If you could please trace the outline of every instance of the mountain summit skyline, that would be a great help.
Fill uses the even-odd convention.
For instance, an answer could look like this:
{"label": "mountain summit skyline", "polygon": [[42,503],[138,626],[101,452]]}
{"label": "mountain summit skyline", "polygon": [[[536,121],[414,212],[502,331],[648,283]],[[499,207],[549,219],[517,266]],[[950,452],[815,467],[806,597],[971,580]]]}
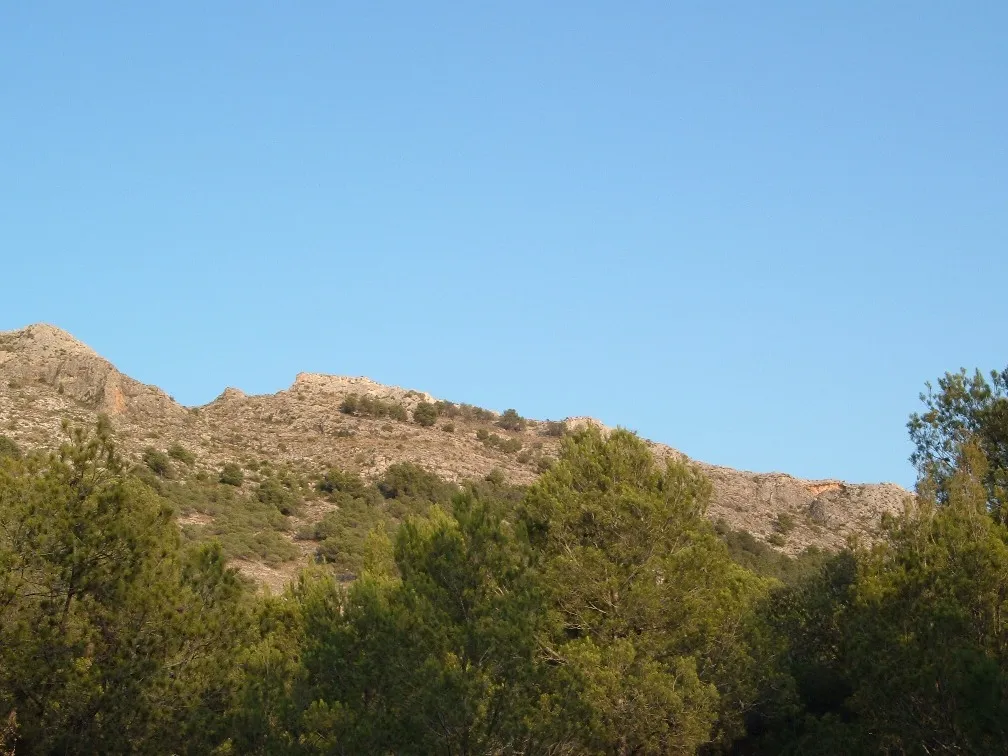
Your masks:
{"label": "mountain summit skyline", "polygon": [[[523,418],[516,410],[500,413],[444,399],[422,391],[381,384],[367,378],[298,373],[290,387],[272,394],[251,395],[226,387],[215,400],[198,407],[184,407],[158,387],[132,379],[92,349],[54,325],[38,324],[19,330],[0,333],[0,431],[26,447],[53,448],[60,442],[62,420],[86,426],[102,415],[109,417],[122,451],[137,464],[146,456],[180,447],[193,457],[191,471],[213,476],[229,462],[253,470],[260,464],[284,465],[309,478],[333,467],[376,480],[397,463],[413,463],[449,481],[479,480],[494,474],[518,486],[531,483],[556,455],[563,435],[592,424],[606,433],[610,430],[595,418],[577,416],[556,420]],[[833,479],[805,480],[782,472],[754,473],[694,460],[714,486],[708,516],[795,555],[809,545],[838,549],[852,535],[872,539],[883,512],[897,513],[908,492],[894,483],[866,484]],[[689,459],[677,449],[648,440],[647,444],[657,458]],[[787,539],[780,533],[786,522]]]}

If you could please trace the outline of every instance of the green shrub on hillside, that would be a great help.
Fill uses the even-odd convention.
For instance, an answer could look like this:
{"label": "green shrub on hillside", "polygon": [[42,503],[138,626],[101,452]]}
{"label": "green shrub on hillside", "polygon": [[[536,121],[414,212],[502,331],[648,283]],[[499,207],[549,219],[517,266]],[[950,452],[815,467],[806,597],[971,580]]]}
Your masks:
{"label": "green shrub on hillside", "polygon": [[189,451],[179,444],[175,442],[168,450],[168,456],[190,467],[195,463],[195,456]]}
{"label": "green shrub on hillside", "polygon": [[794,516],[786,512],[780,512],[776,517],[774,523],[775,530],[783,536],[786,536],[795,528],[796,524]]}
{"label": "green shrub on hillside", "polygon": [[370,487],[355,473],[334,468],[329,468],[324,474],[322,478],[316,485],[317,490],[328,495],[341,494],[347,494],[353,497],[365,497],[367,491]]}
{"label": "green shrub on hillside", "polygon": [[319,543],[316,549],[316,560],[331,565],[339,571],[356,575],[363,566],[368,535],[376,528],[390,522],[388,515],[381,509],[361,498],[342,496],[340,500],[339,508],[326,514],[323,519],[314,526],[313,536]]}
{"label": "green shrub on hillside", "polygon": [[282,515],[287,516],[295,514],[298,503],[298,496],[288,487],[275,478],[269,477],[260,482],[256,491],[256,498],[262,503],[275,507]]}
{"label": "green shrub on hillside", "polygon": [[547,420],[544,430],[545,435],[551,437],[561,437],[565,435],[566,431],[566,424],[561,421],[557,421]]}
{"label": "green shrub on hillside", "polygon": [[405,497],[423,499],[433,503],[450,497],[454,487],[442,480],[439,476],[412,462],[403,462],[391,464],[377,484],[377,488],[386,499],[401,498]]}
{"label": "green shrub on hillside", "polygon": [[520,451],[523,445],[522,442],[515,438],[505,438],[493,433],[482,433],[477,432],[477,437],[486,447],[497,449],[505,453],[514,453]]}
{"label": "green shrub on hillside", "polygon": [[142,455],[142,458],[145,465],[153,472],[160,477],[170,479],[175,475],[168,455],[151,447],[146,447]]}
{"label": "green shrub on hillside", "polygon": [[230,462],[225,464],[222,468],[218,479],[220,483],[231,486],[237,487],[242,485],[244,478],[244,473],[241,467],[235,463]]}
{"label": "green shrub on hillside", "polygon": [[460,408],[452,402],[440,400],[434,403],[438,416],[453,418],[459,416],[461,412]]}
{"label": "green shrub on hillside", "polygon": [[507,482],[503,471],[499,468],[494,467],[485,477],[484,480],[491,485],[495,487],[501,487]]}
{"label": "green shrub on hillside", "polygon": [[494,414],[488,410],[469,404],[463,403],[458,405],[459,411],[459,415],[464,419],[471,422],[483,422],[487,423],[492,422],[494,418]]}
{"label": "green shrub on hillside", "polygon": [[160,484],[157,492],[170,502],[175,510],[182,516],[199,515],[209,518],[208,524],[185,524],[181,529],[185,539],[197,543],[219,541],[227,558],[258,560],[274,566],[298,557],[299,551],[287,535],[288,521],[273,502],[263,502],[257,496],[246,496],[236,487],[215,481],[191,479],[185,483],[156,479]]}
{"label": "green shrub on hillside", "polygon": [[5,457],[16,459],[22,458],[23,454],[18,444],[6,436],[0,435],[0,458]]}
{"label": "green shrub on hillside", "polygon": [[780,552],[755,537],[747,531],[732,529],[723,518],[714,523],[715,530],[726,544],[733,560],[743,567],[763,576],[776,578],[786,583],[791,583],[815,571],[821,565],[826,553],[814,547],[808,548],[796,558]]}
{"label": "green shrub on hillside", "polygon": [[432,427],[436,422],[438,417],[438,413],[435,405],[428,402],[422,402],[417,405],[413,412],[413,418],[416,423],[425,427]]}
{"label": "green shrub on hillside", "polygon": [[526,425],[526,420],[518,414],[515,409],[507,409],[497,421],[497,425],[505,430],[514,431],[523,431]]}
{"label": "green shrub on hillside", "polygon": [[339,408],[342,413],[357,416],[376,418],[382,418],[386,417],[403,422],[408,420],[407,410],[400,404],[365,395],[349,394],[342,401]]}

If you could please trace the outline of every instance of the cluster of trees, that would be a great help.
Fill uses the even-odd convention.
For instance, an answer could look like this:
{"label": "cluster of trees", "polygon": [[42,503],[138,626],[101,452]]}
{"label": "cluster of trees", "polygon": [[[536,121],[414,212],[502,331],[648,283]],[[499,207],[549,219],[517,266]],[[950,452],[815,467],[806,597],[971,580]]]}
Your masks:
{"label": "cluster of trees", "polygon": [[406,408],[398,403],[366,395],[348,394],[340,404],[340,411],[345,414],[357,416],[363,416],[375,418],[388,418],[404,422],[408,421],[408,414]]}
{"label": "cluster of trees", "polygon": [[112,753],[139,750],[154,752],[209,752],[228,737],[220,728],[240,678],[233,662],[252,626],[248,594],[215,545],[183,552],[171,512],[151,489],[124,471],[105,423],[100,423],[93,435],[74,430],[58,453],[46,456],[6,454],[0,461],[0,706],[8,740],[0,748],[12,753]]}
{"label": "cluster of trees", "polygon": [[150,447],[144,449],[141,459],[148,469],[159,477],[170,480],[176,477],[176,469],[173,461],[182,465],[187,469],[192,467],[195,462],[195,456],[179,444],[175,442],[166,452]]}
{"label": "cluster of trees", "polygon": [[[695,468],[673,461],[659,466],[643,442],[624,430],[604,436],[592,428],[565,437],[558,461],[523,493],[492,480],[452,491],[411,465],[392,471],[378,495],[425,501],[395,531],[377,527],[358,541],[364,571],[348,585],[326,566],[308,570],[282,596],[257,596],[244,588],[215,546],[182,547],[167,504],[154,489],[123,469],[105,424],[91,434],[74,431],[58,454],[43,456],[0,445],[0,739],[0,751],[311,754],[332,753],[572,754],[757,753],[1004,753],[1008,751],[1008,533],[1004,523],[1005,397],[996,382],[982,398],[956,405],[951,394],[977,379],[953,376],[909,424],[924,477],[902,516],[887,518],[880,541],[766,570],[754,545],[715,528],[704,516],[711,486]],[[334,470],[318,485],[360,516],[380,502],[360,480]]]}
{"label": "cluster of trees", "polygon": [[491,433],[485,429],[481,428],[476,431],[476,438],[488,448],[494,448],[506,453],[514,453],[520,451],[523,446],[522,442],[516,438],[502,437],[495,433]]}
{"label": "cluster of trees", "polygon": [[437,407],[434,403],[426,402],[420,402],[413,411],[413,417],[415,422],[420,425],[426,427],[431,427],[436,423],[439,416]]}
{"label": "cluster of trees", "polygon": [[505,430],[516,431],[521,431],[525,429],[527,423],[526,419],[519,415],[515,409],[509,407],[501,416],[497,421],[497,425]]}
{"label": "cluster of trees", "polygon": [[[493,414],[487,410],[464,404],[460,405],[445,401],[432,402],[420,402],[413,411],[414,422],[426,427],[432,427],[440,417],[454,418],[459,417],[478,422],[489,422],[494,418]],[[509,407],[496,421],[497,426],[510,431],[523,431],[527,424],[527,420],[519,415],[515,409]]]}
{"label": "cluster of trees", "polygon": [[[414,422],[424,427],[433,427],[440,418],[461,418],[476,422],[492,422],[495,416],[492,412],[472,405],[465,404],[457,405],[451,402],[443,401],[432,402],[420,401],[413,410],[412,417]],[[387,418],[405,422],[408,418],[407,410],[402,405],[395,402],[365,395],[349,394],[341,401],[340,410],[345,414],[377,418]],[[527,424],[526,419],[520,416],[515,409],[507,409],[496,421],[496,425],[506,430],[513,431],[523,431]]]}
{"label": "cluster of trees", "polygon": [[436,401],[435,406],[438,415],[448,418],[459,418],[471,422],[477,422],[488,423],[493,421],[494,417],[494,413],[486,409],[470,404],[465,403],[457,404],[446,401]]}

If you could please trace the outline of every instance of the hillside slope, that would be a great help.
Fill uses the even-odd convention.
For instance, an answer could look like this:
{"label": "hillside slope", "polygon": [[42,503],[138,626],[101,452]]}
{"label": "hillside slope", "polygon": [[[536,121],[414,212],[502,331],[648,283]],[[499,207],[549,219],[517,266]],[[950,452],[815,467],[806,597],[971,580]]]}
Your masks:
{"label": "hillside slope", "polygon": [[[196,456],[195,468],[215,472],[225,461],[254,466],[257,462],[285,463],[311,473],[333,466],[373,479],[395,462],[412,461],[449,480],[480,479],[497,468],[510,483],[528,484],[558,451],[561,430],[598,422],[588,418],[568,418],[562,424],[528,420],[520,431],[500,428],[498,414],[462,405],[442,405],[448,409],[430,428],[412,422],[412,411],[422,402],[436,402],[431,395],[358,378],[301,373],[289,388],[271,395],[249,396],[231,387],[204,407],[183,407],[158,387],[145,385],[119,372],[111,363],[60,329],[39,323],[17,331],[0,333],[0,432],[29,447],[53,447],[59,443],[61,420],[92,424],[101,412],[109,415],[124,453],[137,461],[147,446],[163,450],[179,443]],[[834,480],[809,481],[778,473],[758,474],[697,462],[715,486],[709,515],[793,554],[810,545],[836,549],[849,537],[872,538],[882,513],[898,511],[908,492],[894,484],[855,484]],[[405,409],[405,418],[376,417],[340,411],[349,396],[365,397]],[[656,456],[684,458],[681,453],[663,444],[649,443]]]}

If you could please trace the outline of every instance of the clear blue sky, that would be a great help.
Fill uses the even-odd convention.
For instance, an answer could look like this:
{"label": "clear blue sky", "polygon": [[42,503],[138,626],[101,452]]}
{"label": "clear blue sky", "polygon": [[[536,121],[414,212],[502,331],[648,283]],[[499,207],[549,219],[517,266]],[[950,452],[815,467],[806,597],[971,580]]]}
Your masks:
{"label": "clear blue sky", "polygon": [[700,459],[748,469],[911,483],[905,423],[925,382],[952,368],[1005,366],[1008,264],[1008,4],[1001,2],[669,3],[288,3],[287,2],[5,3],[0,16],[0,330],[45,320],[67,329],[135,377],[160,385],[184,404],[206,403],[229,384],[257,394],[286,388],[299,370],[363,376],[543,419],[586,413],[675,446]]}

